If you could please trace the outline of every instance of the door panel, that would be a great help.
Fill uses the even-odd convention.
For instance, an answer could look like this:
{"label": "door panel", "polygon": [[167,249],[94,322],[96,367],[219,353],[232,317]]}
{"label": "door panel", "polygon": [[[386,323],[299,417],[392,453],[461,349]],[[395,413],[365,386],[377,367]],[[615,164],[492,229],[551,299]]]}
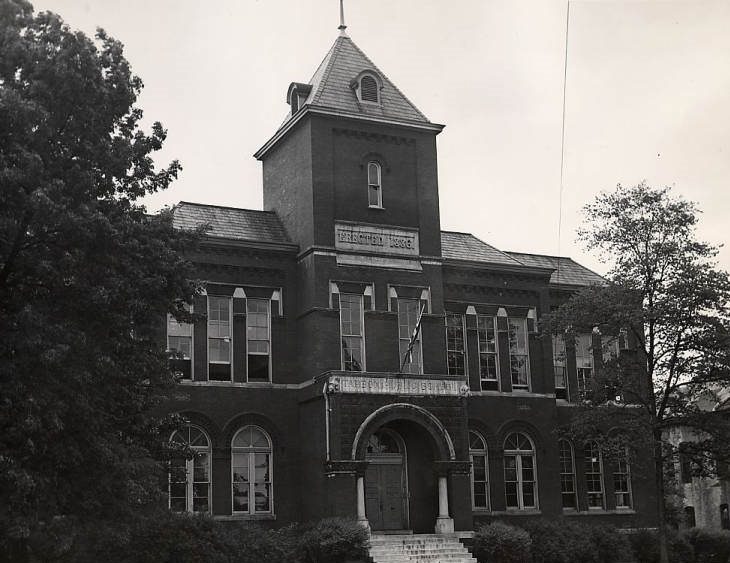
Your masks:
{"label": "door panel", "polygon": [[403,504],[405,493],[403,479],[403,464],[372,464],[366,469],[365,484],[366,514],[372,530],[396,530],[405,528]]}

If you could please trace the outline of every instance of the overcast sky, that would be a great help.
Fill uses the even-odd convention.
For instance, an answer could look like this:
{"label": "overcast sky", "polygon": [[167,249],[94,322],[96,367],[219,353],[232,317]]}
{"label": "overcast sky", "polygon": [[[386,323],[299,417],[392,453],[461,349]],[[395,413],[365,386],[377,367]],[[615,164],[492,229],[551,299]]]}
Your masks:
{"label": "overcast sky", "polygon": [[[728,241],[730,214],[730,1],[571,1],[568,46],[564,179],[560,236],[560,173],[566,14],[567,0],[345,0],[347,30],[352,39],[431,121],[447,125],[438,138],[441,228],[469,232],[504,250],[567,255],[604,274],[605,268],[574,241],[581,208],[602,190],[641,182],[672,186],[675,193],[697,202],[703,211],[699,236],[717,245]],[[262,207],[261,164],[250,156],[272,135],[287,113],[285,94],[290,81],[307,82],[336,37],[339,14],[338,0],[35,0],[35,9],[57,11],[71,27],[91,34],[98,25],[123,42],[127,59],[146,85],[139,102],[148,120],[160,120],[170,133],[159,163],[178,157],[185,170],[168,191],[145,200],[151,211],[182,200],[257,209]],[[720,266],[730,270],[730,248],[721,250]]]}

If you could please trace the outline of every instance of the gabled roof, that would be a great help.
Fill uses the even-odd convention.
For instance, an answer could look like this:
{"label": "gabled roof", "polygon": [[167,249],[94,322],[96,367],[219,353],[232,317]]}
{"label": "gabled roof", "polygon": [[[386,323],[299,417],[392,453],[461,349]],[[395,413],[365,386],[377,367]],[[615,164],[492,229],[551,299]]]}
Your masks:
{"label": "gabled roof", "polygon": [[506,253],[528,266],[551,268],[555,269],[549,282],[554,285],[569,285],[578,286],[601,285],[606,283],[606,280],[598,274],[567,257],[561,257],[523,253],[513,252]]}
{"label": "gabled roof", "polygon": [[524,264],[505,253],[486,243],[469,233],[465,233],[445,231],[441,231],[441,238],[442,254],[443,258],[448,259],[476,262],[480,262],[518,267]]}
{"label": "gabled roof", "polygon": [[183,229],[194,229],[204,225],[208,226],[206,233],[207,237],[231,240],[292,245],[276,213],[269,211],[252,210],[185,202],[181,202],[173,208],[173,227]]}
{"label": "gabled roof", "polygon": [[[430,123],[423,113],[395,86],[355,44],[348,35],[340,35],[315,72],[309,83],[312,89],[303,105],[308,104],[313,107],[332,109],[354,114],[361,114],[411,122]],[[373,71],[382,81],[381,104],[360,103],[351,84],[362,71]]]}

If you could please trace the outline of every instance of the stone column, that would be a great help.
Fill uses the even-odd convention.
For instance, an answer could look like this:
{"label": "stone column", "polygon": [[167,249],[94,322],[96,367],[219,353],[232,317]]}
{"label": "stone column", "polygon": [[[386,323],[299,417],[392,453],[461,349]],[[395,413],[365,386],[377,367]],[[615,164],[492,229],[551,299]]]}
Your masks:
{"label": "stone column", "polygon": [[448,483],[446,475],[438,475],[438,515],[435,526],[435,532],[439,534],[454,533],[454,520],[449,516],[448,495]]}
{"label": "stone column", "polygon": [[357,518],[358,522],[366,528],[369,529],[369,524],[366,515],[365,504],[364,475],[357,475]]}

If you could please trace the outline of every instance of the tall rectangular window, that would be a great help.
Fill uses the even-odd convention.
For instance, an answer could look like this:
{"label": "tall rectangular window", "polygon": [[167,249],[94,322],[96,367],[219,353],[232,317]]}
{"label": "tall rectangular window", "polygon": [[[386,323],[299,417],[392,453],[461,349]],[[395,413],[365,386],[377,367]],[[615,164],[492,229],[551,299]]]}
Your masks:
{"label": "tall rectangular window", "polygon": [[450,313],[446,312],[447,362],[449,375],[465,375],[466,371],[465,366],[465,350],[464,327],[464,319],[462,314],[458,313]]}
{"label": "tall rectangular window", "polygon": [[585,444],[584,453],[584,470],[586,482],[586,488],[588,504],[589,509],[604,509],[604,500],[602,466],[602,457],[597,443],[592,441]]}
{"label": "tall rectangular window", "polygon": [[232,350],[231,342],[232,310],[230,297],[208,296],[208,378],[212,381],[230,381],[232,374],[231,366]]}
{"label": "tall rectangular window", "polygon": [[562,334],[553,334],[552,337],[553,364],[556,399],[568,399],[568,384],[567,377],[566,354],[565,341]]}
{"label": "tall rectangular window", "polygon": [[246,298],[247,377],[248,381],[257,382],[268,382],[270,378],[270,300],[258,298]]}
{"label": "tall rectangular window", "polygon": [[613,478],[615,499],[615,505],[617,509],[632,509],[632,497],[630,471],[628,460],[627,451],[622,451],[617,458],[615,470],[613,474]]}
{"label": "tall rectangular window", "polygon": [[477,331],[479,352],[480,374],[480,384],[482,390],[499,390],[499,366],[497,341],[496,320],[495,316],[489,316],[479,315],[477,318]]}
{"label": "tall rectangular window", "polygon": [[575,336],[575,347],[578,385],[578,392],[581,399],[584,399],[591,388],[593,377],[594,362],[593,357],[592,338],[592,334],[580,334]]}
{"label": "tall rectangular window", "polygon": [[529,390],[530,383],[528,345],[526,319],[520,318],[509,318],[509,340],[510,362],[512,385],[512,389]]}
{"label": "tall rectangular window", "polygon": [[417,299],[398,298],[399,347],[400,359],[401,365],[405,359],[405,364],[403,367],[403,373],[418,374],[423,374],[422,356],[421,335],[420,329],[417,334],[412,347],[409,353],[409,345],[413,336],[417,324],[421,309],[421,302]]}
{"label": "tall rectangular window", "polygon": [[363,295],[344,294],[339,295],[342,363],[342,369],[346,371],[364,371],[364,358]]}
{"label": "tall rectangular window", "polygon": [[192,379],[191,361],[192,353],[193,325],[190,323],[178,322],[172,315],[168,314],[167,321],[167,347],[171,369],[183,379]]}
{"label": "tall rectangular window", "polygon": [[566,440],[559,440],[560,469],[560,478],[561,486],[562,508],[565,510],[577,510],[575,475],[572,447],[570,443]]}

